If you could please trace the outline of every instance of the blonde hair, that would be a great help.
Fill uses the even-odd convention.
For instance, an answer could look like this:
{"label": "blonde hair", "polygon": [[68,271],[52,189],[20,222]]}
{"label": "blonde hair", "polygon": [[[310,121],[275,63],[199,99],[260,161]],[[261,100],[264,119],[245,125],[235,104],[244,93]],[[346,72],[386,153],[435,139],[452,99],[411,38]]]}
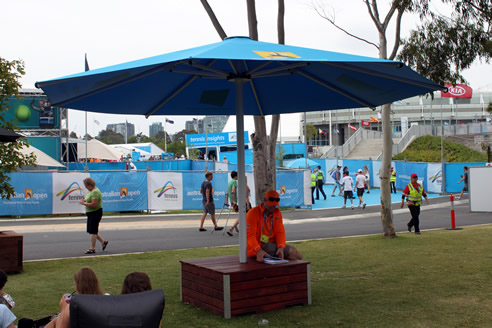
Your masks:
{"label": "blonde hair", "polygon": [[89,178],[85,178],[83,181],[84,185],[87,186],[87,185],[95,187],[96,185],[96,183],[92,178],[88,177]]}

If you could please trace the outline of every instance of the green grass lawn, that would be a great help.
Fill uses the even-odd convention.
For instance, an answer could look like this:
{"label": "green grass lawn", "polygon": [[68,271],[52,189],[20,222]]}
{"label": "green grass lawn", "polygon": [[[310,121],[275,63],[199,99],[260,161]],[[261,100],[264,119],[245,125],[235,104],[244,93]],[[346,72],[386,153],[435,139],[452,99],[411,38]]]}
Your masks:
{"label": "green grass lawn", "polygon": [[238,247],[168,251],[131,255],[24,263],[24,273],[10,276],[5,290],[12,295],[17,304],[14,310],[18,318],[25,317],[38,318],[57,312],[59,299],[62,294],[73,291],[73,273],[83,266],[89,266],[95,270],[105,291],[114,294],[119,294],[124,275],[133,271],[143,271],[149,274],[154,288],[162,288],[166,295],[166,305],[163,317],[163,327],[254,327],[261,318],[268,318],[270,327],[490,327],[492,323],[492,297],[490,291],[492,283],[492,225],[471,227],[458,231],[424,231],[421,236],[404,233],[393,239],[384,239],[379,236],[329,239],[300,243],[296,245],[311,263],[312,277],[312,305],[296,307],[257,315],[246,315],[228,320],[179,302],[179,260],[184,259],[238,254]]}

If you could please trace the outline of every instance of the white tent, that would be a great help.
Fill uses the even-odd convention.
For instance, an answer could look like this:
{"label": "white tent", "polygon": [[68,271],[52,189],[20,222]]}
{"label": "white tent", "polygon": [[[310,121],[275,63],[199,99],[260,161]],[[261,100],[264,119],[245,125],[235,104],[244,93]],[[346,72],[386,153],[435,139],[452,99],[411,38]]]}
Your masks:
{"label": "white tent", "polygon": [[114,148],[119,150],[123,152],[127,155],[131,155],[132,152],[139,152],[141,157],[160,156],[165,152],[159,147],[153,143],[149,142],[150,143],[140,143],[122,144],[118,144],[110,145]]}
{"label": "white tent", "polygon": [[32,146],[21,148],[19,151],[25,155],[29,155],[32,153],[36,156],[36,160],[35,163],[37,166],[54,167],[66,167],[60,163],[42,151],[38,149],[31,145]]}
{"label": "white tent", "polygon": [[78,158],[94,158],[106,160],[120,160],[123,154],[124,153],[111,147],[103,143],[96,139],[92,139],[87,142],[87,157],[86,154],[86,147],[85,143],[78,143],[77,147],[78,149]]}

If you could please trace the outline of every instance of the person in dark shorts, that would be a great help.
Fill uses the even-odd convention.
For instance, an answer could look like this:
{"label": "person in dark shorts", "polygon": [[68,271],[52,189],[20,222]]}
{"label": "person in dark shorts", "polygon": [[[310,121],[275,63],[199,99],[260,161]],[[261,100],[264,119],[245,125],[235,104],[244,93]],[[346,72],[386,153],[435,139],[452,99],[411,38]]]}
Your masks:
{"label": "person in dark shorts", "polygon": [[362,169],[359,169],[356,177],[356,181],[357,195],[359,199],[359,204],[358,206],[360,209],[361,205],[364,210],[366,206],[366,204],[363,200],[363,195],[365,191],[366,179]]}
{"label": "person in dark shorts", "polygon": [[401,208],[403,208],[405,199],[406,197],[407,201],[407,205],[409,209],[411,215],[411,219],[407,225],[409,233],[411,231],[413,226],[415,230],[415,234],[420,235],[419,217],[420,213],[420,206],[422,202],[422,197],[424,197],[426,204],[430,204],[426,193],[423,187],[418,182],[418,178],[417,174],[411,174],[410,182],[405,188],[402,195]]}
{"label": "person in dark shorts", "polygon": [[342,184],[344,192],[344,204],[341,208],[346,208],[346,204],[347,198],[349,198],[351,203],[351,208],[354,209],[353,202],[353,181],[352,177],[349,176],[349,172],[348,170],[343,173],[344,176],[342,180]]}
{"label": "person in dark shorts", "polygon": [[91,247],[83,253],[88,254],[95,254],[96,240],[100,241],[102,245],[102,250],[104,251],[108,245],[108,241],[103,239],[103,237],[98,233],[99,224],[102,218],[103,213],[102,204],[102,195],[100,191],[96,186],[96,182],[91,178],[87,178],[83,181],[86,188],[90,191],[85,197],[85,199],[80,201],[80,204],[86,206],[87,224],[87,233],[89,233],[91,237]]}
{"label": "person in dark shorts", "polygon": [[459,184],[463,181],[464,181],[464,186],[459,197],[459,199],[460,201],[465,191],[468,192],[468,167],[466,166],[464,166],[464,175],[463,175],[461,180],[458,181],[458,185]]}
{"label": "person in dark shorts", "polygon": [[210,214],[215,230],[221,230],[224,228],[218,226],[216,222],[215,215],[215,207],[213,195],[214,191],[211,181],[213,178],[213,173],[208,170],[205,174],[206,180],[202,184],[200,189],[200,193],[201,193],[203,197],[202,201],[203,207],[203,213],[201,217],[200,226],[199,231],[207,231],[203,226],[207,214]]}

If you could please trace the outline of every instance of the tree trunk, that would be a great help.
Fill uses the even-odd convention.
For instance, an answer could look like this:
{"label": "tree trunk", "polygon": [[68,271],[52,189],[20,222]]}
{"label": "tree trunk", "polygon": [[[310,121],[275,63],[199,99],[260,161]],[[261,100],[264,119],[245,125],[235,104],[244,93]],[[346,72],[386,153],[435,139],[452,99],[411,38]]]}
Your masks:
{"label": "tree trunk", "polygon": [[392,140],[390,114],[391,106],[390,104],[385,104],[382,111],[383,129],[383,157],[380,172],[381,213],[381,217],[383,230],[383,235],[386,237],[396,237],[393,221],[393,213],[391,207],[390,177],[390,171],[392,156],[392,147],[393,143]]}
{"label": "tree trunk", "polygon": [[210,18],[212,23],[222,40],[224,40],[227,36],[218,20],[209,4],[207,0],[201,0],[201,2],[203,6]]}

